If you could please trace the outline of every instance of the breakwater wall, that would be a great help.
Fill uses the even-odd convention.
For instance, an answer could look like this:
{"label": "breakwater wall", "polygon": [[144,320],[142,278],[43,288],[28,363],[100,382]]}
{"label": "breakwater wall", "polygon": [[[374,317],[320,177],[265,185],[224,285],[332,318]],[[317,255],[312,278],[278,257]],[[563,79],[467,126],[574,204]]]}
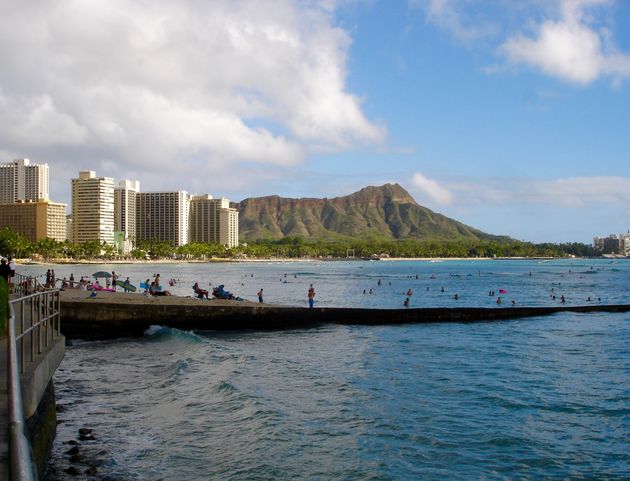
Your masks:
{"label": "breakwater wall", "polygon": [[140,336],[153,324],[185,330],[272,330],[310,327],[328,323],[366,325],[389,325],[415,323],[454,322],[486,322],[547,315],[562,312],[630,312],[630,304],[617,305],[561,306],[547,307],[437,308],[373,309],[318,307],[312,309],[300,307],[263,305],[235,301],[218,305],[212,302],[197,301],[190,304],[170,303],[116,302],[99,301],[95,300],[61,300],[62,333],[69,339],[102,339]]}

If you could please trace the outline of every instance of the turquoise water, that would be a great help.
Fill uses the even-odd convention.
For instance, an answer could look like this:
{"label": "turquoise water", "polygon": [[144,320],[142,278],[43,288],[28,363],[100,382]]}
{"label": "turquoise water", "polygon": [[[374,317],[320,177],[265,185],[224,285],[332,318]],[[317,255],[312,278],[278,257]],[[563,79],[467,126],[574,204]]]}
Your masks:
{"label": "turquoise water", "polygon": [[[57,480],[69,463],[66,442],[77,437],[79,427],[92,427],[96,440],[81,442],[81,470],[94,463],[104,480],[324,480],[567,479],[628,479],[630,462],[630,314],[566,314],[497,323],[408,325],[388,327],[326,326],[317,329],[268,332],[190,333],[156,326],[142,338],[100,342],[81,341],[70,346],[55,378],[58,403],[64,405],[53,457]],[[211,266],[216,277],[237,282],[247,275],[269,280],[269,290],[305,302],[304,284],[315,283],[321,302],[344,306],[347,299],[391,306],[401,298],[376,289],[391,281],[397,288],[436,281],[478,304],[485,304],[489,285],[548,301],[548,290],[566,285],[568,302],[576,302],[590,292],[627,302],[629,263],[594,263],[595,274],[575,274],[575,270],[590,271],[591,263],[443,263],[439,265],[384,262],[364,263],[361,273],[353,263]],[[195,277],[204,266],[180,267],[181,278]],[[336,288],[343,298],[335,298],[322,284]],[[580,275],[597,277],[587,286]],[[456,301],[436,294],[435,299],[445,303]],[[373,295],[361,294],[373,284]],[[173,266],[163,266],[162,277]]]}

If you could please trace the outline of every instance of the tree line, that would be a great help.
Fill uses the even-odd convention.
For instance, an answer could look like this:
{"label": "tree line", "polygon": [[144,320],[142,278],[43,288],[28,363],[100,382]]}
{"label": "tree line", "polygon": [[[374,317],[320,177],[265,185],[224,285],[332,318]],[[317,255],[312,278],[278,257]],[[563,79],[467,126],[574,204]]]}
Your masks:
{"label": "tree line", "polygon": [[387,256],[396,258],[433,257],[449,258],[502,257],[594,257],[599,255],[591,246],[580,243],[569,243],[559,244],[547,243],[537,244],[513,240],[362,240],[358,239],[340,240],[313,240],[300,237],[288,237],[278,240],[258,240],[230,248],[217,243],[190,243],[176,248],[165,241],[142,241],[126,256],[119,255],[114,246],[94,240],[81,243],[74,243],[46,238],[31,242],[22,235],[6,227],[0,230],[0,254],[17,258],[40,257],[44,259],[103,259],[130,258],[140,260],[178,259],[187,260],[265,258],[364,258]]}

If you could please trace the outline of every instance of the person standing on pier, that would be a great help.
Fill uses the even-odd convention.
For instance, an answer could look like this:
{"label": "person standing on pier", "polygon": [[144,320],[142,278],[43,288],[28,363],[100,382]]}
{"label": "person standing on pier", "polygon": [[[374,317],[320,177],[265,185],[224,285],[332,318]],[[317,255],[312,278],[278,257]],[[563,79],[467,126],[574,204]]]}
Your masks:
{"label": "person standing on pier", "polygon": [[263,303],[263,288],[262,288],[257,292],[259,303]]}
{"label": "person standing on pier", "polygon": [[0,267],[0,277],[3,277],[7,282],[7,286],[9,282],[9,278],[11,277],[11,270],[8,264],[7,263],[7,259],[3,257],[0,262],[1,262]]}
{"label": "person standing on pier", "polygon": [[315,291],[313,285],[311,284],[308,290],[308,296],[309,308],[313,308],[314,304]]}

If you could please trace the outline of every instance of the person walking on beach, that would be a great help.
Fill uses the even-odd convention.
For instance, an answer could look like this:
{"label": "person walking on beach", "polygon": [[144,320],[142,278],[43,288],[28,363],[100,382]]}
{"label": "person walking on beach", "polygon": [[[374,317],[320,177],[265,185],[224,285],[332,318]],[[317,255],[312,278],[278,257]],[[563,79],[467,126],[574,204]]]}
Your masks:
{"label": "person walking on beach", "polygon": [[262,288],[257,292],[259,303],[263,303],[263,288]]}
{"label": "person walking on beach", "polygon": [[312,284],[310,284],[310,286],[308,290],[308,295],[307,293],[308,298],[309,308],[313,308],[314,306],[314,302],[315,292],[314,288]]}

